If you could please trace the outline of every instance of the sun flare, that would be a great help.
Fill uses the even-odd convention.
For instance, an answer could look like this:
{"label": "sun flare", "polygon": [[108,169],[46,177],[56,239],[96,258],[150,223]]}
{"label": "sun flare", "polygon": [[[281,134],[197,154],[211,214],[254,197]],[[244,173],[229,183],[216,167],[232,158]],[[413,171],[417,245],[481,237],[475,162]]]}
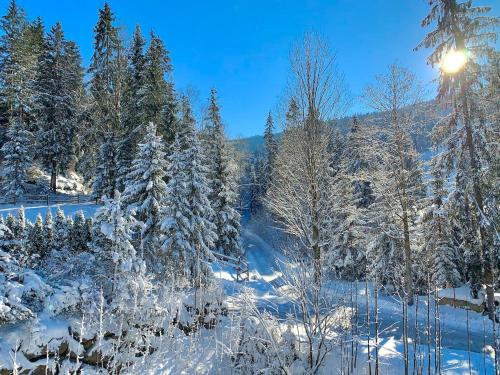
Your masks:
{"label": "sun flare", "polygon": [[458,51],[454,50],[450,50],[444,57],[440,64],[440,67],[443,72],[450,74],[456,73],[461,70],[464,65],[466,64],[467,60],[467,56],[465,52],[460,50]]}

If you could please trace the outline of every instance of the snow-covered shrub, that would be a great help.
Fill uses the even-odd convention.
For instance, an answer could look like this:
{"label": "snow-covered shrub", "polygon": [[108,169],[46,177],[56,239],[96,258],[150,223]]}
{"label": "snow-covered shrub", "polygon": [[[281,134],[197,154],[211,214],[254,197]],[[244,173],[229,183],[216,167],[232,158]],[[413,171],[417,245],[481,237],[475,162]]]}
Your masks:
{"label": "snow-covered shrub", "polygon": [[187,334],[191,333],[201,327],[209,329],[217,325],[221,317],[227,315],[227,306],[223,300],[224,294],[222,290],[218,284],[212,282],[203,287],[191,289],[185,292],[182,298],[182,302],[179,306],[175,320],[176,325]]}
{"label": "snow-covered shrub", "polygon": [[[40,307],[47,296],[52,290],[36,273],[22,269],[11,255],[0,249],[0,324],[11,323],[28,319],[34,317],[36,312]],[[0,231],[5,230],[5,228],[0,228]]]}
{"label": "snow-covered shrub", "polygon": [[45,303],[45,310],[54,315],[55,316],[64,313],[69,313],[74,312],[85,313],[87,308],[93,297],[93,293],[91,287],[87,282],[83,281],[79,282],[75,281],[68,285],[59,285],[47,299]]}
{"label": "snow-covered shrub", "polygon": [[243,318],[240,327],[240,337],[238,343],[237,351],[233,357],[233,363],[236,373],[244,375],[257,374],[262,374],[277,375],[289,373],[289,369],[294,363],[297,359],[296,338],[289,326],[284,333],[277,319],[268,313],[264,313],[257,315],[250,315]]}

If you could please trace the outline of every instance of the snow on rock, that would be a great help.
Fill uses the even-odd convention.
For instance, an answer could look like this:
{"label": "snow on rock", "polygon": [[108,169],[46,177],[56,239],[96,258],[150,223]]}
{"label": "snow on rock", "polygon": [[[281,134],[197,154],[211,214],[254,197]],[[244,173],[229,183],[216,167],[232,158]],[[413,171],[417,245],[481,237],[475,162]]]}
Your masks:
{"label": "snow on rock", "polygon": [[[476,305],[480,305],[484,300],[484,298],[478,298],[476,299],[471,296],[471,291],[469,285],[465,285],[458,288],[448,288],[439,290],[438,293],[439,298],[455,299],[457,300],[466,301],[472,303]],[[483,291],[480,291],[480,297],[485,294]]]}
{"label": "snow on rock", "polygon": [[[444,305],[451,305],[455,307],[465,308],[469,308],[477,312],[481,313],[485,310],[486,296],[486,291],[483,287],[479,292],[479,298],[474,298],[472,297],[469,285],[465,285],[458,288],[449,288],[438,290],[439,304]],[[500,306],[500,292],[494,293],[494,297],[497,306]]]}
{"label": "snow on rock", "polygon": [[[90,192],[89,188],[84,183],[83,177],[75,172],[71,171],[64,176],[58,175],[57,178],[57,192],[71,195],[82,194],[89,194]],[[28,176],[29,178],[27,186],[28,190],[31,194],[37,194],[49,192],[50,178],[51,180],[50,174],[36,167],[32,167],[29,171]]]}

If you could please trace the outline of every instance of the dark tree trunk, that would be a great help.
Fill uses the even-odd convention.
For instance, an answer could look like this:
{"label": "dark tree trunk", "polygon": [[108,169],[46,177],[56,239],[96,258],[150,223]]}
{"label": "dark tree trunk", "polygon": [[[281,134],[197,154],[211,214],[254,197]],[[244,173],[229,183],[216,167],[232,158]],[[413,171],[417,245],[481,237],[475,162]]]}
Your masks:
{"label": "dark tree trunk", "polygon": [[57,163],[54,159],[52,162],[51,169],[51,174],[50,189],[55,193],[56,193],[57,185]]}

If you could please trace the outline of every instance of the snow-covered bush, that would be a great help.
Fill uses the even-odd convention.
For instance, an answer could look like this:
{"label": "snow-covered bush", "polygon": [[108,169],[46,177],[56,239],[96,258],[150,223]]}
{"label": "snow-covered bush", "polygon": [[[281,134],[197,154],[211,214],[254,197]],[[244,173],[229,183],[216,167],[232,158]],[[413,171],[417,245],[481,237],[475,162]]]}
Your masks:
{"label": "snow-covered bush", "polygon": [[174,323],[187,334],[197,330],[201,327],[209,329],[215,327],[218,323],[222,316],[227,315],[227,306],[224,300],[224,293],[217,283],[212,282],[201,288],[192,288],[183,293],[182,300],[178,307]]}
{"label": "snow-covered bush", "polygon": [[[47,296],[52,290],[36,273],[22,269],[10,254],[0,249],[0,324],[11,323],[24,320],[35,317],[37,311],[40,307]],[[0,226],[0,233],[4,233],[9,229],[4,226]]]}
{"label": "snow-covered bush", "polygon": [[93,297],[92,287],[85,281],[79,282],[75,281],[68,285],[59,285],[46,300],[45,305],[45,310],[55,316],[65,313],[85,313],[86,309],[90,303]]}
{"label": "snow-covered bush", "polygon": [[298,363],[293,363],[298,360],[296,344],[297,339],[288,326],[284,332],[276,318],[268,313],[250,315],[242,318],[240,328],[240,337],[237,346],[237,350],[233,357],[233,362],[234,368],[237,374],[245,375],[256,374],[268,374],[273,375],[288,374],[291,366],[297,367]]}

